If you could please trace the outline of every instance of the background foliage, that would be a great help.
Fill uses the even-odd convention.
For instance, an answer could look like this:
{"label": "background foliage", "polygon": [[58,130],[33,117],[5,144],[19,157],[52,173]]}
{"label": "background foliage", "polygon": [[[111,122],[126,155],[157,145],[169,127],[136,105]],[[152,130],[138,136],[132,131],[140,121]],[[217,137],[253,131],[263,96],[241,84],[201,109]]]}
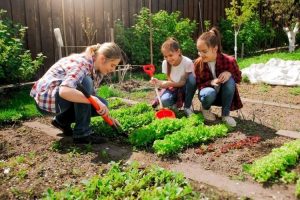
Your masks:
{"label": "background foliage", "polygon": [[44,58],[43,54],[38,54],[35,60],[31,58],[30,51],[25,49],[23,44],[26,28],[18,24],[15,24],[10,20],[3,17],[6,11],[0,9],[0,84],[18,83],[30,80],[43,62]]}
{"label": "background foliage", "polygon": [[[271,25],[268,23],[264,25],[259,19],[260,18],[256,15],[249,20],[249,21],[242,25],[238,35],[238,48],[240,53],[242,47],[242,43],[244,43],[244,54],[247,55],[252,54],[258,50],[270,47],[275,37],[275,32]],[[234,31],[231,27],[232,25],[231,21],[222,19],[219,25],[220,27],[220,31],[222,35],[222,43],[223,51],[229,54],[233,54],[234,50]]]}
{"label": "background foliage", "polygon": [[[157,13],[151,15],[151,19],[153,34],[153,58],[155,66],[160,66],[163,59],[160,49],[163,42],[169,37],[173,37],[177,39],[181,45],[181,49],[184,55],[194,59],[197,54],[196,46],[193,39],[193,35],[196,29],[196,22],[190,20],[186,18],[180,18],[180,12],[174,12],[170,14],[162,10]],[[136,14],[136,23],[133,27],[129,28],[125,28],[120,20],[115,23],[115,40],[121,47],[126,53],[129,59],[129,63],[134,64],[145,64],[150,63],[150,44],[149,40],[150,36],[150,12],[148,8],[143,8],[137,16]]]}

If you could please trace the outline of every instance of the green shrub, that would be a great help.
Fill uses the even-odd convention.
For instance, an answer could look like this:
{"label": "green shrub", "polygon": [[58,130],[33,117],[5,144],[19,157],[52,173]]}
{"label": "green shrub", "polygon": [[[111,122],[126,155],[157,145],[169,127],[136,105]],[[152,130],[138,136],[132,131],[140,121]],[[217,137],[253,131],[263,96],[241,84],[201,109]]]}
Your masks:
{"label": "green shrub", "polygon": [[295,86],[297,87],[293,87],[289,89],[289,93],[295,96],[296,96],[300,95],[300,86]]}
{"label": "green shrub", "polygon": [[159,74],[155,74],[154,77],[160,80],[167,80],[167,75],[162,73],[157,73]]}
{"label": "green shrub", "polygon": [[[184,55],[193,58],[195,57],[197,52],[195,43],[192,37],[196,28],[196,22],[190,20],[186,18],[180,18],[180,12],[174,12],[170,14],[162,10],[152,15],[151,20],[152,20],[153,36],[153,52],[154,64],[159,67],[163,58],[161,53],[160,48],[163,42],[169,37],[173,37],[177,39],[181,46],[181,49]],[[143,8],[137,16],[136,14],[136,23],[133,27],[129,28],[125,28],[121,21],[117,21],[115,25],[115,41],[125,50],[131,64],[145,64],[150,63],[150,44],[149,40],[150,36],[150,31],[149,18],[150,14],[149,9]]]}
{"label": "green shrub", "polygon": [[38,54],[34,61],[31,57],[30,51],[24,49],[23,42],[26,30],[26,28],[18,24],[14,24],[11,20],[5,18],[3,14],[7,11],[0,10],[0,84],[14,83],[18,83],[30,80],[35,74],[35,73],[42,63],[44,58],[43,54]]}
{"label": "green shrub", "polygon": [[250,83],[249,77],[245,75],[243,75],[242,78],[242,82],[246,83]]}
{"label": "green shrub", "polygon": [[105,98],[114,97],[121,97],[122,95],[120,91],[112,87],[107,85],[104,85],[102,86],[98,89],[97,94],[101,97],[107,99]]}
{"label": "green shrub", "polygon": [[[262,48],[266,48],[271,46],[275,37],[275,32],[271,25],[267,23],[266,26],[262,24],[256,15],[253,19],[243,25],[238,35],[238,49],[242,50],[242,43],[244,43],[244,54],[247,55],[252,54],[256,51],[260,50]],[[222,19],[220,23],[220,29],[222,36],[222,44],[224,52],[231,54],[233,53],[234,41],[234,30],[232,29],[232,25],[230,21]]]}

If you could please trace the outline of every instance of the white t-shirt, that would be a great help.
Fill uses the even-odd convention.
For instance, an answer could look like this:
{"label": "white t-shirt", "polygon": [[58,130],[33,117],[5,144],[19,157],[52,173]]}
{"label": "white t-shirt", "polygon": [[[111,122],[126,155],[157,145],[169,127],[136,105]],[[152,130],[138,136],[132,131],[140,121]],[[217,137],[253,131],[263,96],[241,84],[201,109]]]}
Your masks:
{"label": "white t-shirt", "polygon": [[[179,82],[183,76],[187,73],[195,71],[194,70],[194,65],[191,59],[187,58],[189,57],[182,56],[182,59],[179,65],[175,66],[171,66],[171,70],[170,77],[173,82]],[[167,62],[165,59],[162,64],[162,73],[167,74]]]}
{"label": "white t-shirt", "polygon": [[211,61],[213,62],[208,62],[208,64],[209,68],[212,73],[214,79],[218,78],[216,77],[216,73],[215,69],[216,61]]}
{"label": "white t-shirt", "polygon": [[[208,62],[208,65],[210,70],[212,74],[214,79],[218,78],[216,76],[216,72],[215,68],[216,64],[216,61],[211,61],[213,62]],[[218,93],[220,89],[220,85],[218,86],[214,86],[215,89],[217,93]]]}

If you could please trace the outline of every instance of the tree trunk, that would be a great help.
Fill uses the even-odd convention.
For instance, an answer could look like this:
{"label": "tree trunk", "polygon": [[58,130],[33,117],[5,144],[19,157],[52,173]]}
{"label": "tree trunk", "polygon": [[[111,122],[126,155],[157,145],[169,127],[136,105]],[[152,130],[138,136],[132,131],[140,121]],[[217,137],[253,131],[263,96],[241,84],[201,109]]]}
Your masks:
{"label": "tree trunk", "polygon": [[237,45],[237,41],[238,31],[235,30],[234,39],[235,44],[234,49],[235,55],[235,59],[237,59],[237,48],[238,50]]}
{"label": "tree trunk", "polygon": [[289,52],[293,52],[295,49],[296,36],[299,30],[299,22],[297,22],[293,30],[292,31],[289,27],[285,27],[283,28],[287,35],[289,43]]}

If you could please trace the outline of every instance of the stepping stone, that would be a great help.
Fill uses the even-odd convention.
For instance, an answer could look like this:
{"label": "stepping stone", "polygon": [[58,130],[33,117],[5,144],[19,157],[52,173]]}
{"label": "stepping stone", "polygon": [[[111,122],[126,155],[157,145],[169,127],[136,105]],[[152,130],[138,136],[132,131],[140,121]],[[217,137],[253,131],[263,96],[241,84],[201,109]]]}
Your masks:
{"label": "stepping stone", "polygon": [[274,106],[286,108],[293,109],[300,109],[300,106],[298,105],[288,104],[282,103],[278,103],[269,101],[265,101],[250,99],[241,97],[242,102],[247,102],[251,103],[260,104]]}
{"label": "stepping stone", "polygon": [[185,177],[191,179],[195,181],[204,183],[213,186],[217,187],[219,189],[234,193],[241,197],[247,197],[255,199],[261,199],[265,200],[274,199],[294,199],[293,194],[284,194],[270,188],[264,188],[259,184],[252,183],[239,181],[230,179],[226,176],[215,173],[212,171],[201,168],[200,164],[190,162],[188,163],[181,163],[171,166],[171,170],[178,172],[183,173]]}
{"label": "stepping stone", "polygon": [[295,131],[283,130],[278,130],[275,134],[288,137],[298,139],[300,139],[300,132]]}
{"label": "stepping stone", "polygon": [[29,122],[24,122],[23,125],[34,129],[47,134],[48,135],[57,139],[61,139],[63,137],[59,135],[62,135],[62,131],[60,131],[60,130],[49,125],[43,124],[39,122],[35,121],[31,121]]}

